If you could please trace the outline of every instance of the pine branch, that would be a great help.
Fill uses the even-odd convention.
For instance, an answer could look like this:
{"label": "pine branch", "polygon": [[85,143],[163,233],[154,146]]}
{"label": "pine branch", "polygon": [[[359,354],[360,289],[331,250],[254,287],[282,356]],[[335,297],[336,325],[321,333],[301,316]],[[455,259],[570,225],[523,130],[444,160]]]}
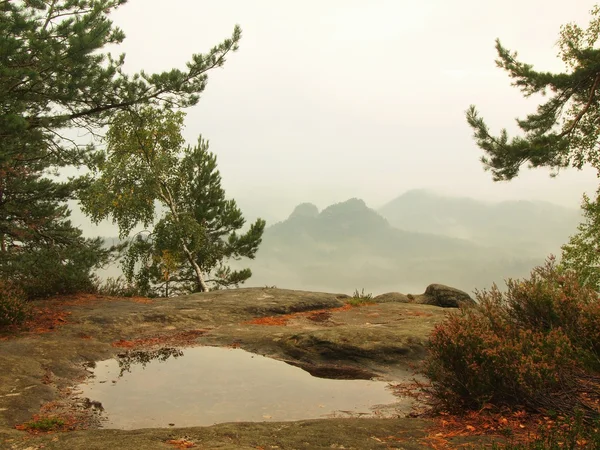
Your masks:
{"label": "pine branch", "polygon": [[579,113],[574,120],[572,125],[566,130],[559,134],[559,138],[565,137],[565,136],[570,134],[577,126],[581,119],[586,113],[589,109],[593,101],[596,88],[600,82],[600,74],[596,76],[596,77],[592,86],[588,100],[585,106]]}

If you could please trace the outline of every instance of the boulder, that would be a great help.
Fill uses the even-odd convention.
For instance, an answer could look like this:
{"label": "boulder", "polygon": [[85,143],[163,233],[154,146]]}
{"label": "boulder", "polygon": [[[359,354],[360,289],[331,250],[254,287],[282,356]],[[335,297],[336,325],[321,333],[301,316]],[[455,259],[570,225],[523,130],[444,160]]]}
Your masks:
{"label": "boulder", "polygon": [[373,301],[380,303],[413,303],[414,301],[410,299],[407,295],[397,292],[388,292],[390,293],[385,293],[377,296],[373,298]]}
{"label": "boulder", "polygon": [[415,296],[415,303],[432,305],[447,308],[457,308],[463,306],[471,306],[477,303],[464,291],[441,284],[431,284],[426,289],[425,293],[417,296]]}

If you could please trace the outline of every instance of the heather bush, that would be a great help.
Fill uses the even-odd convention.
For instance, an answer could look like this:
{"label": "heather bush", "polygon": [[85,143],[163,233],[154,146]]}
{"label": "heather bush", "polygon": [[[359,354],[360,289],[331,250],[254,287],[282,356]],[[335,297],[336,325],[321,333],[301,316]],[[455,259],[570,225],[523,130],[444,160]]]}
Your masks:
{"label": "heather bush", "polygon": [[430,393],[440,406],[446,409],[480,408],[485,404],[508,406],[523,406],[533,410],[547,409],[572,411],[581,405],[579,394],[581,376],[587,371],[587,376],[600,376],[597,371],[599,365],[600,308],[597,293],[579,285],[575,275],[557,270],[553,259],[549,259],[544,267],[535,268],[528,280],[507,282],[507,293],[502,293],[495,285],[489,290],[476,292],[477,306],[464,308],[452,314],[434,329],[429,342],[429,355],[424,365],[424,372],[431,381]]}
{"label": "heather bush", "polygon": [[580,361],[595,370],[599,369],[600,353],[600,301],[596,291],[588,287],[584,287],[580,284],[578,275],[570,270],[563,270],[556,266],[554,258],[550,258],[544,266],[538,267],[532,271],[530,279],[520,281],[508,280],[507,285],[508,289],[505,298],[505,307],[508,313],[518,326],[542,332],[547,332],[557,329],[562,330],[570,339],[580,355]]}
{"label": "heather bush", "polygon": [[127,282],[123,277],[119,276],[115,278],[110,277],[102,282],[98,281],[96,284],[95,289],[98,294],[117,297],[132,297],[140,295],[139,289],[132,283]]}
{"label": "heather bush", "polygon": [[446,321],[437,327],[430,338],[429,347],[430,351],[426,366],[426,374],[432,381],[432,393],[449,409],[460,408],[477,409],[488,403],[503,405],[521,405],[531,407],[552,406],[552,394],[571,390],[574,380],[573,372],[577,365],[576,354],[568,337],[559,330],[543,333],[515,327],[501,311],[493,311],[498,307],[484,298],[482,308],[469,308],[450,315]]}
{"label": "heather bush", "polygon": [[585,305],[582,309],[577,335],[577,339],[585,352],[585,358],[586,365],[595,371],[600,373],[600,301]]}
{"label": "heather bush", "polygon": [[30,316],[30,309],[26,303],[25,304],[23,293],[11,284],[5,281],[0,280],[0,328],[21,323]]}

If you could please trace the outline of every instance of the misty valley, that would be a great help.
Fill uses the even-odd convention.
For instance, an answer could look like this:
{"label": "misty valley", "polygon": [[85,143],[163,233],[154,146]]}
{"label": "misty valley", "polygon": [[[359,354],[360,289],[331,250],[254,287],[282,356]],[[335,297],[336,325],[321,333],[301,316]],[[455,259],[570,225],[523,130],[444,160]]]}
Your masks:
{"label": "misty valley", "polygon": [[[576,230],[581,218],[580,211],[545,202],[525,201],[484,202],[466,198],[444,196],[425,190],[414,190],[403,194],[376,210],[369,207],[360,199],[351,199],[319,210],[314,204],[304,203],[295,207],[287,219],[267,225],[261,246],[254,260],[232,261],[233,268],[251,267],[252,276],[244,286],[271,286],[312,291],[352,293],[357,289],[377,295],[387,292],[422,293],[428,284],[439,283],[455,287],[470,293],[475,289],[490,288],[493,282],[504,289],[504,279],[526,277],[533,266],[541,265],[548,256],[560,254],[560,248]],[[98,272],[102,279],[121,276],[118,263]],[[104,238],[108,246],[118,242],[118,238]],[[259,212],[251,210],[250,215],[259,216]]]}

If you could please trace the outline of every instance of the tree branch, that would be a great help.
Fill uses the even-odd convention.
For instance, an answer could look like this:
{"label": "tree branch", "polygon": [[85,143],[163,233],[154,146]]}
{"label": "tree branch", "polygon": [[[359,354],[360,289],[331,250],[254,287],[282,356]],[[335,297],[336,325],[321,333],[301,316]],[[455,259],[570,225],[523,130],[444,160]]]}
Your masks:
{"label": "tree branch", "polygon": [[559,138],[565,137],[571,133],[575,129],[582,118],[589,109],[592,103],[594,96],[595,91],[598,86],[600,82],[600,74],[596,76],[596,77],[592,86],[588,100],[588,101],[584,107],[576,117],[571,126],[566,130],[559,134]]}

